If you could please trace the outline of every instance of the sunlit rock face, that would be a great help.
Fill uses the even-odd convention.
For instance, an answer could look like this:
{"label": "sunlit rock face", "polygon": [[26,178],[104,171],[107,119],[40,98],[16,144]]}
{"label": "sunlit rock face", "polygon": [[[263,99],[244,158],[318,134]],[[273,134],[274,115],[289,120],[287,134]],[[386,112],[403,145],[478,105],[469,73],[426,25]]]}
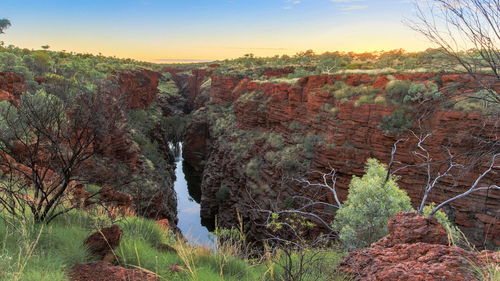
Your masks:
{"label": "sunlit rock face", "polygon": [[[237,126],[228,130],[224,139],[213,135],[216,122],[209,115],[208,106],[195,113],[186,135],[183,155],[190,165],[203,172],[202,185],[202,217],[208,219],[216,216],[220,225],[229,226],[237,223],[237,209],[247,222],[248,229],[258,238],[260,229],[251,222],[258,222],[260,218],[244,210],[253,202],[284,202],[290,190],[300,190],[291,183],[283,184],[284,173],[276,164],[269,160],[269,152],[275,152],[266,139],[259,137],[250,140],[252,134],[277,134],[283,138],[284,148],[294,143],[294,138],[312,133],[320,136],[325,145],[316,145],[308,169],[326,172],[333,167],[337,172],[337,190],[342,201],[347,197],[348,187],[353,175],[361,176],[367,159],[373,157],[384,163],[389,163],[394,142],[402,137],[391,135],[380,128],[384,116],[391,114],[397,109],[383,100],[387,97],[385,88],[390,79],[405,80],[416,83],[435,82],[445,97],[450,94],[446,91],[454,83],[460,83],[459,90],[465,90],[475,86],[473,81],[464,75],[446,75],[430,73],[382,75],[318,75],[310,76],[288,83],[276,83],[256,81],[243,77],[204,74],[212,80],[208,93],[212,104],[231,105]],[[474,136],[489,137],[497,129],[493,120],[485,120],[479,112],[462,112],[443,108],[441,103],[431,103],[424,108],[412,104],[416,112],[424,114],[425,129],[434,134],[425,141],[426,147],[433,155],[433,161],[445,161],[449,155],[443,152],[443,147],[449,147],[454,155],[468,152],[475,146]],[[455,201],[446,210],[452,219],[477,245],[487,240],[490,245],[500,245],[500,223],[498,211],[500,207],[500,191],[476,192],[465,199]],[[482,161],[475,166],[468,175],[444,178],[430,195],[429,202],[440,202],[467,190],[477,176],[489,166],[489,161]],[[410,168],[399,171],[399,186],[409,194],[415,207],[419,205],[427,181],[425,169]],[[337,99],[329,90],[338,80],[352,87],[366,86],[379,89],[378,96],[383,102],[359,103],[357,97],[346,100]],[[415,150],[416,139],[411,139],[398,145],[396,160],[413,165],[418,160],[411,152]],[[249,175],[245,168],[255,157],[260,163],[258,176]],[[216,195],[222,186],[230,192],[225,201],[217,200]],[[491,172],[485,178],[485,185],[499,181],[500,175]],[[247,145],[243,154],[237,155],[235,147]],[[249,93],[258,93],[250,99],[241,98]],[[234,130],[245,133],[246,139],[242,140],[243,133],[235,137]],[[319,176],[310,175],[309,180],[322,180]],[[326,196],[326,200],[333,202],[332,196]],[[419,128],[414,124],[413,131]]]}
{"label": "sunlit rock face", "polygon": [[481,252],[467,251],[457,247],[448,245],[445,228],[433,217],[427,218],[412,212],[400,212],[389,220],[389,234],[366,249],[357,250],[350,253],[339,266],[339,270],[349,273],[363,280],[473,280],[477,280],[471,268],[473,266],[481,268],[487,264],[495,264],[500,262],[500,257],[497,253],[485,251]]}

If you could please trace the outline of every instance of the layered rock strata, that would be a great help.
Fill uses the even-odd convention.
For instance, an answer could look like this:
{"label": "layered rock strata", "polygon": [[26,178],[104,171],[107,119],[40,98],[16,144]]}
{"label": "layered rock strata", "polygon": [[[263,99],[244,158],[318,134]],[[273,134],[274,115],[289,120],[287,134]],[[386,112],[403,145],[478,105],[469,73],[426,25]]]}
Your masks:
{"label": "layered rock strata", "polygon": [[[195,113],[185,138],[184,157],[196,170],[203,171],[202,184],[202,217],[209,219],[217,216],[220,224],[227,227],[237,223],[236,209],[242,212],[253,202],[283,202],[287,198],[282,196],[292,189],[297,189],[292,183],[283,184],[284,171],[269,159],[269,152],[277,152],[263,139],[248,141],[254,135],[265,133],[282,136],[285,147],[298,144],[293,138],[304,137],[310,133],[320,136],[325,145],[315,145],[314,154],[309,160],[308,169],[328,172],[331,166],[337,173],[337,190],[342,201],[347,197],[349,183],[353,175],[361,177],[367,158],[376,158],[384,164],[390,161],[393,144],[402,137],[386,133],[381,127],[384,117],[392,114],[397,109],[388,103],[385,88],[390,79],[404,80],[423,84],[434,81],[447,99],[453,94],[446,91],[453,85],[464,91],[472,87],[471,79],[463,75],[438,74],[350,75],[318,75],[305,77],[296,83],[268,83],[239,77],[221,76],[205,73],[205,79],[210,79],[211,85],[208,92],[211,101]],[[498,124],[493,120],[486,120],[478,111],[469,113],[446,109],[442,109],[443,103],[431,104],[426,109],[413,104],[416,113],[424,116],[421,120],[432,135],[424,142],[434,161],[446,161],[447,154],[442,150],[448,146],[454,155],[465,154],[474,149],[474,137],[478,136],[491,139],[498,135]],[[465,199],[455,201],[446,210],[455,223],[476,243],[481,244],[486,240],[500,246],[500,191],[476,192]],[[467,175],[443,178],[430,195],[429,202],[441,202],[467,190],[477,176],[489,166],[487,159],[482,159]],[[414,168],[399,170],[399,186],[407,192],[415,207],[420,203],[427,180],[425,170]],[[333,87],[340,80],[350,87],[369,87],[380,90],[376,96],[387,102],[370,102],[365,104],[357,102],[359,96],[343,101],[327,90]],[[234,115],[236,127],[228,127],[225,137],[218,138],[214,131],[218,121],[209,116],[211,103],[221,107],[230,107],[229,113]],[[416,138],[399,144],[395,157],[402,163],[414,164],[419,161],[413,152],[416,148]],[[255,158],[259,165],[258,176],[251,176],[245,168]],[[484,184],[498,183],[500,178],[497,170],[484,177]],[[245,217],[251,232],[256,235],[259,231],[251,225],[258,218],[246,212]],[[222,188],[229,194],[226,200],[217,200],[217,194]],[[247,149],[241,155],[237,155],[238,145],[246,145]],[[321,181],[320,177],[312,175],[308,178],[313,181]],[[256,186],[260,186],[261,192],[249,192]],[[251,136],[247,139],[241,137],[246,133]],[[235,137],[235,129],[242,133]],[[333,202],[331,195],[326,200]],[[418,133],[416,123],[413,130]]]}

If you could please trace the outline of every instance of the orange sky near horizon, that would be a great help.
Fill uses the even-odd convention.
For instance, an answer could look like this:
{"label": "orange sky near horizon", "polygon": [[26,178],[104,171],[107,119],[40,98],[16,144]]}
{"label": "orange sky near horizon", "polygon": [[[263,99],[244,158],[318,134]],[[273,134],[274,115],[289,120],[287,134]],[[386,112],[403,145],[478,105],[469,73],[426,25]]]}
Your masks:
{"label": "orange sky near horizon", "polygon": [[248,53],[258,56],[291,55],[311,49],[318,54],[329,51],[360,52],[386,51],[401,48],[411,52],[424,50],[432,46],[426,40],[402,23],[403,19],[412,16],[412,5],[405,0],[217,0],[209,2],[198,0],[185,1],[167,0],[109,0],[105,2],[96,0],[74,0],[70,1],[56,0],[46,3],[33,0],[5,0],[0,17],[11,19],[12,25],[0,38],[4,43],[32,49],[37,49],[46,44],[56,51],[63,50],[81,53],[89,53],[154,62],[163,62],[168,59],[187,60],[219,60],[236,58]]}

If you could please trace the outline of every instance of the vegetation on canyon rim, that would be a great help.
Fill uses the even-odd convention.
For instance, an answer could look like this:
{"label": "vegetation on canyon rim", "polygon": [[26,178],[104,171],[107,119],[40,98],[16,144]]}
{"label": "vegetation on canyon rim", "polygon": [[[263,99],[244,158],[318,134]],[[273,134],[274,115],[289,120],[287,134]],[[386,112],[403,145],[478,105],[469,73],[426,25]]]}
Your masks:
{"label": "vegetation on canyon rim", "polygon": [[[486,119],[496,119],[500,111],[498,94],[495,89],[498,79],[498,49],[479,40],[480,48],[469,52],[455,51],[441,41],[440,49],[411,54],[399,50],[378,54],[327,53],[318,56],[309,51],[291,57],[257,58],[251,55],[214,66],[204,65],[187,66],[188,70],[156,76],[155,97],[145,105],[121,95],[119,89],[126,71],[162,70],[160,66],[140,62],[83,54],[22,49],[12,46],[0,46],[0,71],[15,73],[23,77],[21,93],[9,95],[0,103],[1,205],[0,240],[0,277],[5,280],[66,280],[68,271],[76,264],[93,259],[81,242],[92,232],[117,222],[125,234],[114,254],[122,267],[147,269],[166,280],[349,280],[354,277],[337,271],[336,267],[348,251],[366,247],[388,234],[387,223],[390,217],[401,211],[412,209],[408,195],[398,187],[398,171],[411,167],[421,168],[428,174],[416,212],[435,216],[447,229],[451,242],[459,246],[467,246],[463,235],[442,210],[443,206],[470,193],[499,188],[494,181],[484,185],[482,180],[498,169],[499,145],[497,135],[479,138],[481,145],[461,155],[453,153],[450,147],[444,147],[446,158],[437,162],[427,143],[434,133],[427,130],[428,120],[436,110],[452,110],[477,113]],[[240,95],[232,102],[217,102],[207,96],[213,82],[212,77],[199,81],[200,95],[194,100],[210,100],[189,116],[190,98],[180,93],[188,87],[178,77],[194,77],[193,68],[212,71],[213,76],[240,76],[253,85],[297,85],[303,76],[326,74],[336,78],[313,92],[327,101],[318,109],[318,124],[334,123],[340,107],[351,104],[354,109],[366,104],[395,109],[377,125],[385,134],[396,138],[388,166],[369,158],[362,177],[353,176],[345,202],[338,201],[335,168],[329,173],[320,173],[325,181],[319,184],[307,178],[318,152],[336,149],[346,153],[358,150],[347,140],[339,141],[301,122],[291,121],[283,125],[282,131],[262,130],[249,125],[263,120],[248,120],[241,124],[238,114],[245,110],[257,111],[256,119],[264,119],[272,110],[274,96],[267,96],[263,89],[236,89],[231,94]],[[221,183],[214,195],[217,208],[238,201],[249,209],[243,216],[259,213],[254,223],[260,224],[264,236],[256,248],[252,245],[239,210],[234,213],[240,224],[232,228],[217,228],[216,251],[190,245],[171,231],[166,232],[157,225],[158,207],[175,209],[175,193],[172,198],[172,154],[168,145],[182,140],[191,120],[206,119],[211,140],[226,157],[243,164],[233,169],[246,180],[239,190],[232,189],[230,180]],[[428,71],[444,70],[465,71],[481,84],[465,92],[457,91],[465,85],[447,84],[449,89],[442,89],[441,75],[418,82],[397,78],[396,74],[420,67]],[[465,192],[431,205],[430,199],[440,181],[479,164],[487,164]],[[110,185],[134,202],[121,215],[119,206],[105,200]],[[399,161],[398,149],[411,139],[416,143],[412,155],[418,160],[413,163]],[[282,194],[263,181],[273,169],[282,177],[282,184],[291,187]],[[246,202],[237,196],[237,191],[249,193],[250,197],[279,198],[274,202]],[[494,264],[491,268],[475,268],[485,279],[498,277],[498,269]],[[368,72],[366,83],[349,83],[349,73]],[[419,31],[439,42],[432,25],[426,20]],[[265,74],[271,68],[283,68],[286,76],[279,78]],[[0,20],[0,34],[11,24],[8,20]],[[479,130],[497,133],[498,127],[480,126]],[[79,186],[86,195],[82,200],[73,191]],[[163,245],[175,246],[176,252],[161,251]],[[109,151],[116,142],[126,151]],[[180,272],[169,270],[173,265],[182,265]],[[383,86],[376,86],[376,80],[385,81]],[[287,97],[283,103],[292,104],[293,100]],[[475,70],[490,65],[487,71]]]}

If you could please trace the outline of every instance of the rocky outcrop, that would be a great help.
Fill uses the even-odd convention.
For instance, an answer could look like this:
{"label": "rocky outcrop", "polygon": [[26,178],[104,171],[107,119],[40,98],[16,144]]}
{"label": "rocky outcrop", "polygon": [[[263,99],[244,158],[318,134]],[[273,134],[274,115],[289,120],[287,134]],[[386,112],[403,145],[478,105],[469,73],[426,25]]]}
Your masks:
{"label": "rocky outcrop", "polygon": [[20,75],[10,72],[0,72],[0,88],[2,91],[2,96],[5,95],[11,96],[12,98],[18,100],[21,95],[23,92],[27,91],[27,88],[22,77]]}
{"label": "rocky outcrop", "polygon": [[[347,197],[349,183],[353,175],[359,176],[363,174],[364,164],[368,158],[376,158],[383,163],[389,163],[392,145],[399,137],[384,132],[380,127],[384,117],[391,114],[396,109],[386,103],[377,103],[362,104],[356,103],[357,98],[345,101],[336,98],[328,89],[340,80],[351,86],[371,86],[382,91],[377,96],[385,98],[384,88],[391,78],[423,83],[431,80],[436,82],[446,96],[447,83],[457,82],[457,75],[425,74],[396,74],[392,77],[385,75],[316,75],[302,78],[297,84],[273,83],[258,83],[245,78],[212,75],[209,93],[212,101],[220,105],[233,104],[238,129],[247,132],[261,132],[277,134],[283,137],[285,145],[293,145],[294,139],[312,133],[321,137],[327,145],[315,146],[315,152],[310,161],[310,169],[325,171],[331,167],[337,170],[337,190],[342,201]],[[220,223],[227,227],[237,221],[235,210],[245,209],[243,202],[248,198],[249,185],[269,186],[269,190],[263,188],[260,194],[253,194],[255,201],[265,202],[275,194],[282,194],[295,187],[290,184],[282,184],[283,172],[266,157],[271,149],[262,142],[253,142],[230,137],[231,131],[222,142],[210,134],[212,124],[209,119],[195,115],[186,135],[183,156],[197,170],[204,170],[202,182],[202,216],[207,219],[217,215]],[[452,147],[453,154],[469,153],[473,144],[473,135],[495,130],[494,124],[485,119],[477,112],[468,113],[441,109],[438,103],[428,109],[415,107],[417,113],[428,114],[422,121],[433,134],[425,143],[436,161],[447,159],[442,147]],[[500,246],[500,191],[472,193],[467,199],[455,201],[446,210],[448,214],[474,242],[480,244],[487,239]],[[477,164],[470,174],[449,178],[444,178],[431,194],[428,202],[441,202],[464,191],[472,184],[474,176],[485,170],[489,163],[484,161]],[[423,169],[412,168],[399,171],[399,186],[407,192],[416,207],[420,202],[426,182],[426,173]],[[413,139],[399,145],[396,155],[398,161],[411,164],[417,160],[412,152],[417,142]],[[253,157],[261,162],[259,179],[252,178],[243,170]],[[229,189],[229,199],[218,203],[215,195],[222,185]],[[247,152],[237,157],[233,148],[237,143],[248,146]],[[498,183],[499,175],[491,172],[485,179],[485,183]],[[254,92],[260,94],[256,100],[239,100],[243,95]],[[464,83],[463,88],[471,83],[467,77],[459,75]],[[309,179],[313,181],[322,181],[313,175]],[[286,198],[271,198],[280,201]],[[205,109],[199,109],[202,116]],[[250,221],[256,218],[245,217]]]}
{"label": "rocky outcrop", "polygon": [[271,68],[264,70],[262,74],[263,75],[269,78],[274,77],[282,77],[295,72],[295,69],[292,67],[286,67],[281,69]]}
{"label": "rocky outcrop", "polygon": [[100,261],[84,264],[80,264],[73,267],[69,275],[73,281],[121,281],[125,280],[130,281],[154,281],[159,280],[158,275],[143,269],[129,269],[119,266],[115,266],[107,262]]}
{"label": "rocky outcrop", "polygon": [[121,228],[117,225],[112,225],[111,227],[107,227],[97,231],[85,239],[83,243],[89,250],[92,254],[92,255],[100,260],[109,261],[115,261],[115,256],[113,250],[119,245],[123,232]]}
{"label": "rocky outcrop", "polygon": [[118,98],[125,99],[123,101],[128,109],[144,110],[156,99],[158,91],[158,84],[161,74],[158,72],[143,69],[136,71],[128,71],[120,73],[113,79],[118,88],[113,90]]}
{"label": "rocky outcrop", "polygon": [[477,280],[472,269],[473,265],[478,268],[484,267],[486,263],[500,265],[500,258],[493,253],[485,251],[480,253],[467,251],[457,247],[447,245],[446,233],[442,225],[434,218],[427,218],[412,212],[400,212],[389,220],[389,230],[390,234],[368,248],[351,252],[339,266],[339,270],[350,274],[362,280],[458,280]]}
{"label": "rocky outcrop", "polygon": [[430,244],[438,244],[447,245],[448,241],[447,233],[444,227],[439,223],[435,217],[426,217],[418,215],[414,212],[400,212],[389,220],[388,225],[389,235],[377,242],[377,245],[385,247],[392,247],[398,244],[412,244],[420,242]]}

